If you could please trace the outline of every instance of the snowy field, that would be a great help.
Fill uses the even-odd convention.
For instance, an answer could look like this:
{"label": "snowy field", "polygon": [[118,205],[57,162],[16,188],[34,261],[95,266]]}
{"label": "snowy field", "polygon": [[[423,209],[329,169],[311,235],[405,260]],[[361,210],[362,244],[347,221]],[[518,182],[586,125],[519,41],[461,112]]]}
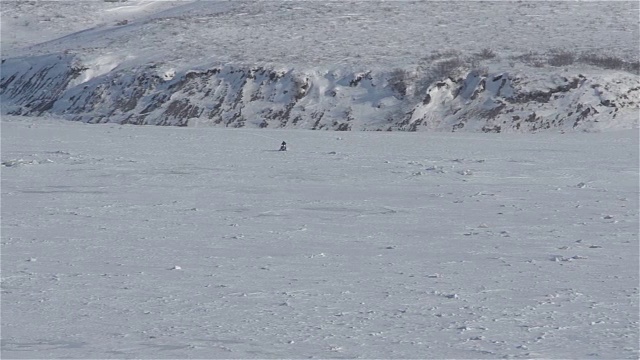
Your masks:
{"label": "snowy field", "polygon": [[[578,134],[510,135],[495,134],[277,131],[96,125],[32,118],[2,117],[2,358],[625,358],[638,358],[638,245],[638,131]],[[284,139],[291,146],[288,152],[275,151]]]}
{"label": "snowy field", "polygon": [[[637,359],[639,355],[639,149],[637,118],[628,130],[614,129],[628,117],[597,123],[610,132],[525,134],[334,132],[296,130],[139,127],[112,124],[90,125],[53,119],[3,116],[1,126],[1,358],[524,358]],[[596,104],[613,102],[633,112],[637,79],[576,63],[565,69],[547,66],[543,55],[554,51],[608,55],[638,61],[638,1],[504,1],[486,2],[464,1],[145,1],[3,1],[0,8],[0,44],[5,71],[12,57],[62,53],[75,56],[84,72],[73,85],[152,64],[167,81],[188,71],[224,65],[307,70],[324,74],[327,67],[346,74],[355,69],[419,69],[447,56],[465,57],[490,49],[497,56],[478,63],[490,71],[528,74],[533,85],[547,81],[547,74],[588,74],[591,93],[601,81],[607,93],[594,90]],[[561,97],[558,106],[528,111],[563,113]],[[291,146],[288,152],[275,151],[283,139]],[[533,58],[532,64],[514,58],[523,55]]]}

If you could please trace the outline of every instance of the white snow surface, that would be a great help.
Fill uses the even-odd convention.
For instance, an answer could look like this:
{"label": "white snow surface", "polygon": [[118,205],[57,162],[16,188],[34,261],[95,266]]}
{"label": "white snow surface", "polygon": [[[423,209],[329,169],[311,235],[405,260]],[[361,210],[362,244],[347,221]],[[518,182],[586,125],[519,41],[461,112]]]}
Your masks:
{"label": "white snow surface", "polygon": [[503,56],[556,49],[574,51],[595,51],[637,60],[639,46],[638,5],[636,1],[262,1],[164,1],[130,0],[123,2],[94,1],[5,1],[2,5],[2,56],[21,56],[65,51],[99,57],[107,54],[125,56],[133,54],[145,61],[154,56],[181,69],[210,62],[258,65],[273,64],[303,68],[356,66],[362,68],[415,65],[422,57],[431,55],[433,51],[459,50],[472,54],[488,47]]}
{"label": "white snow surface", "polygon": [[[639,358],[638,132],[509,134],[369,132],[325,132],[293,130],[150,127],[110,124],[91,125],[50,119],[4,116],[2,120],[2,256],[2,358],[527,358]],[[284,139],[290,147],[288,152],[275,151]]]}
{"label": "white snow surface", "polygon": [[[585,65],[549,66],[549,52],[605,54],[637,63],[640,43],[637,1],[120,1],[1,1],[0,6],[0,49],[2,53],[1,194],[1,358],[639,358],[639,74]],[[435,133],[369,132],[314,132],[307,129],[446,131]],[[436,71],[449,59],[477,60],[450,73]],[[130,126],[116,123],[189,125],[185,128]],[[208,125],[267,129],[215,129]],[[503,134],[444,133],[460,130]],[[490,48],[496,58],[477,57]],[[290,151],[276,151],[284,139]],[[45,116],[15,117],[8,113]]]}

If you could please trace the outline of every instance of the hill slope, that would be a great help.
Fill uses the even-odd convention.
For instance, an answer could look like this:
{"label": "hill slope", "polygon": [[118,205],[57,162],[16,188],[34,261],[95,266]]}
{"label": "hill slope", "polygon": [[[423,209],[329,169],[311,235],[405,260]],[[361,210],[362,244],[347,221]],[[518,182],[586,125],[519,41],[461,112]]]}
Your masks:
{"label": "hill slope", "polygon": [[[84,2],[80,10],[68,3],[12,3],[3,6],[3,61],[0,88],[3,114],[39,115],[52,114],[80,121],[196,126],[279,127],[346,130],[537,131],[546,129],[583,130],[638,127],[639,85],[637,52],[638,28],[633,12],[636,3],[454,2],[335,3],[309,2],[169,2],[135,1],[117,2]],[[607,25],[606,31],[592,31],[594,20]],[[506,20],[500,13],[515,14]]]}

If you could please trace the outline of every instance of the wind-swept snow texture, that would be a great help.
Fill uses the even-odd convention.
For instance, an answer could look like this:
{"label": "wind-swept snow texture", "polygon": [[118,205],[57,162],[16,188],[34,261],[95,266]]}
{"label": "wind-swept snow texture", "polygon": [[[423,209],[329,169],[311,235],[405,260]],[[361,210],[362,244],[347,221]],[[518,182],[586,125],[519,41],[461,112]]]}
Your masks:
{"label": "wind-swept snow texture", "polygon": [[605,2],[426,2],[219,1],[31,2],[18,1],[2,3],[2,72],[0,82],[2,114],[25,115],[50,115],[92,123],[105,122],[166,125],[343,130],[465,131],[482,132],[592,131],[637,128],[640,102],[638,5],[635,1]]}
{"label": "wind-swept snow texture", "polygon": [[[96,125],[21,117],[2,118],[2,358],[551,358],[638,359],[638,261],[638,135],[636,131],[568,134],[512,134],[347,132],[343,133],[309,131],[150,127],[110,124]],[[276,151],[283,140],[289,145],[289,152]]]}

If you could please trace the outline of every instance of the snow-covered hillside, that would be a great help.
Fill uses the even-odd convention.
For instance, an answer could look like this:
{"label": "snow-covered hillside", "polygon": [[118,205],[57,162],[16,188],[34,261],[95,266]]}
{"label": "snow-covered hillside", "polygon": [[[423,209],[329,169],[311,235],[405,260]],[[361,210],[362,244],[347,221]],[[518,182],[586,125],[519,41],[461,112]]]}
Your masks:
{"label": "snow-covered hillside", "polygon": [[264,1],[248,2],[214,1],[129,1],[121,2],[75,2],[17,1],[2,4],[2,76],[0,80],[2,114],[38,115],[51,114],[73,120],[143,124],[360,130],[411,130],[519,132],[547,130],[598,130],[608,128],[634,128],[638,126],[640,79],[638,75],[638,6],[636,2],[379,2]]}
{"label": "snow-covered hillside", "polygon": [[109,54],[137,58],[144,64],[155,55],[180,70],[209,62],[257,65],[272,64],[295,67],[300,69],[349,65],[362,68],[412,66],[435,51],[456,50],[473,53],[489,48],[504,56],[535,52],[545,53],[549,49],[576,51],[596,51],[625,58],[637,58],[639,32],[637,20],[640,7],[636,1],[432,1],[165,1],[131,0],[122,2],[80,1],[9,1],[2,4],[2,51],[17,56],[70,51],[97,58]]}

